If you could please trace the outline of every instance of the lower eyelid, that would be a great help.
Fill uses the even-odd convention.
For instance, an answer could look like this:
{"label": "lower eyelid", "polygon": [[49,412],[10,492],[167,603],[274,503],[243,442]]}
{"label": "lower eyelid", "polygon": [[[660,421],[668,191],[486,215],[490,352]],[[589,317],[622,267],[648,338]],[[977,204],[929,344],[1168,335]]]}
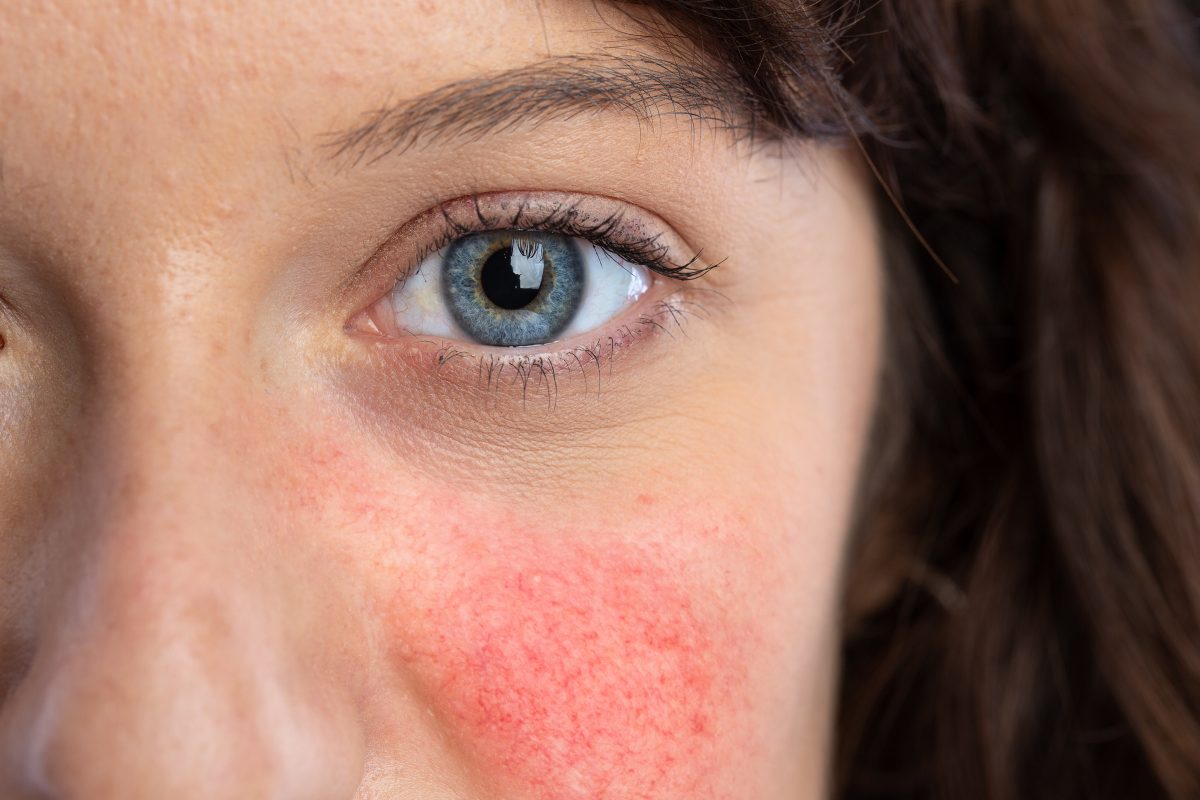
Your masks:
{"label": "lower eyelid", "polygon": [[606,387],[616,378],[615,371],[636,364],[650,368],[658,346],[686,347],[695,326],[702,325],[729,303],[722,295],[707,289],[661,281],[624,313],[599,329],[542,346],[514,348],[483,347],[441,337],[412,335],[396,339],[371,338],[370,343],[400,372],[410,371],[470,394],[484,393],[492,403],[504,397],[524,407],[553,409],[562,398],[579,395],[602,396]]}

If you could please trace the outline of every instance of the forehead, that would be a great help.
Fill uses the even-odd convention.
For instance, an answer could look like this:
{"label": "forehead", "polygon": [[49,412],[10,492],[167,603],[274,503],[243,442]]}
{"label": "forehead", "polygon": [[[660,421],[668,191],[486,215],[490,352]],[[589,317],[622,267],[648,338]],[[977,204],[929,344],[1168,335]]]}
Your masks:
{"label": "forehead", "polygon": [[[241,184],[260,184],[264,169],[273,175],[293,168],[326,133],[354,124],[368,110],[452,81],[533,62],[553,52],[593,52],[617,35],[593,4],[531,0],[488,0],[484,2],[417,0],[328,4],[256,0],[233,3],[5,3],[0,13],[0,149],[7,187],[39,185],[39,195],[61,209],[85,197],[90,206],[164,196],[185,182],[193,199],[207,189],[227,196]],[[110,187],[98,197],[96,184]]]}
{"label": "forehead", "polygon": [[221,108],[244,113],[248,101],[271,97],[276,106],[302,102],[319,94],[334,113],[342,103],[327,95],[388,87],[393,91],[420,88],[423,83],[543,56],[549,44],[556,48],[595,47],[595,34],[607,26],[593,4],[531,0],[489,0],[485,3],[397,0],[387,3],[292,3],[281,0],[252,0],[233,4],[195,2],[94,4],[81,1],[55,4],[6,3],[0,14],[0,60],[6,100],[28,108],[42,100],[55,105],[67,102],[79,111],[172,114],[195,119]]}

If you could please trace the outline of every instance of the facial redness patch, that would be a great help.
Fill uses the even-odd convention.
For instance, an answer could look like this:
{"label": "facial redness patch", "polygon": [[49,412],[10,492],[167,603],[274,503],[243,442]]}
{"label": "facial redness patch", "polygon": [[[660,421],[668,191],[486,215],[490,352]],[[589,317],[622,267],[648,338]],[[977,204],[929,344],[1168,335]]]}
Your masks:
{"label": "facial redness patch", "polygon": [[739,509],[698,502],[679,504],[648,493],[630,495],[627,513],[606,513],[602,526],[558,527],[546,508],[464,500],[459,493],[409,481],[393,489],[394,473],[367,469],[334,440],[296,458],[313,466],[313,475],[284,487],[289,513],[320,513],[324,529],[346,532],[336,556],[370,586],[367,612],[378,622],[378,638],[393,675],[377,679],[402,689],[441,738],[440,746],[474,791],[464,796],[509,800],[744,800],[771,797],[781,728],[793,719],[793,661],[786,655],[804,631],[780,603],[795,596],[794,573],[787,570],[764,519]]}
{"label": "facial redness patch", "polygon": [[[423,598],[422,623],[402,651],[403,668],[422,678],[435,711],[483,776],[502,776],[504,797],[561,798],[714,798],[730,796],[730,777],[738,775],[738,759],[756,740],[747,729],[747,658],[752,636],[721,609],[721,587],[708,586],[691,577],[669,548],[558,540],[518,549],[479,545],[489,537],[471,538],[475,545],[457,553],[455,565],[423,585],[445,587],[444,596]],[[413,618],[412,596],[397,597],[395,612]],[[508,532],[492,539],[511,542],[523,538]]]}

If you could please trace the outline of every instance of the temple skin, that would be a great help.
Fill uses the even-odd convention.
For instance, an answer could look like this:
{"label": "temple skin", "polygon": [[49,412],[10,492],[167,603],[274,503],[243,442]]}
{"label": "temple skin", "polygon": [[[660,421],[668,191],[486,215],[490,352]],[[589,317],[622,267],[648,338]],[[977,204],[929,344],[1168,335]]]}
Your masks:
{"label": "temple skin", "polygon": [[[0,11],[0,502],[0,797],[84,800],[163,798],[629,800],[822,798],[827,792],[836,685],[840,574],[880,371],[883,278],[866,170],[846,148],[805,142],[754,149],[670,115],[652,123],[615,112],[580,114],[465,140],[434,141],[367,165],[331,164],[322,144],[381,103],[558,54],[636,51],[654,44],[620,29],[607,6],[562,1],[297,5],[276,0],[139,7],[16,1]],[[605,359],[527,387],[515,367],[482,383],[471,348],[444,368],[429,359],[440,346],[359,335],[347,324],[394,285],[398,272],[365,268],[394,231],[441,203],[479,192],[569,192],[615,199],[670,226],[674,237],[727,262],[687,290],[658,280],[647,297],[682,297],[701,310],[675,328],[629,337]],[[420,229],[396,253],[396,267],[422,247]]]}

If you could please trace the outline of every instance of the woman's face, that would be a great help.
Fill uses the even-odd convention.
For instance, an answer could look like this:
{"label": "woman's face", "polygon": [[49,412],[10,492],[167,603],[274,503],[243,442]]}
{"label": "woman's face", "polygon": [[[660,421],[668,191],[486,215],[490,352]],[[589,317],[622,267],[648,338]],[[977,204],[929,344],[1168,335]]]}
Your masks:
{"label": "woman's face", "polygon": [[0,578],[0,795],[6,798],[782,798],[822,792],[835,687],[839,575],[856,479],[873,404],[881,331],[880,256],[866,179],[843,148],[747,139],[729,83],[678,40],[652,36],[616,7],[551,0],[302,5],[273,0],[155,4],[17,3],[0,12]]}

